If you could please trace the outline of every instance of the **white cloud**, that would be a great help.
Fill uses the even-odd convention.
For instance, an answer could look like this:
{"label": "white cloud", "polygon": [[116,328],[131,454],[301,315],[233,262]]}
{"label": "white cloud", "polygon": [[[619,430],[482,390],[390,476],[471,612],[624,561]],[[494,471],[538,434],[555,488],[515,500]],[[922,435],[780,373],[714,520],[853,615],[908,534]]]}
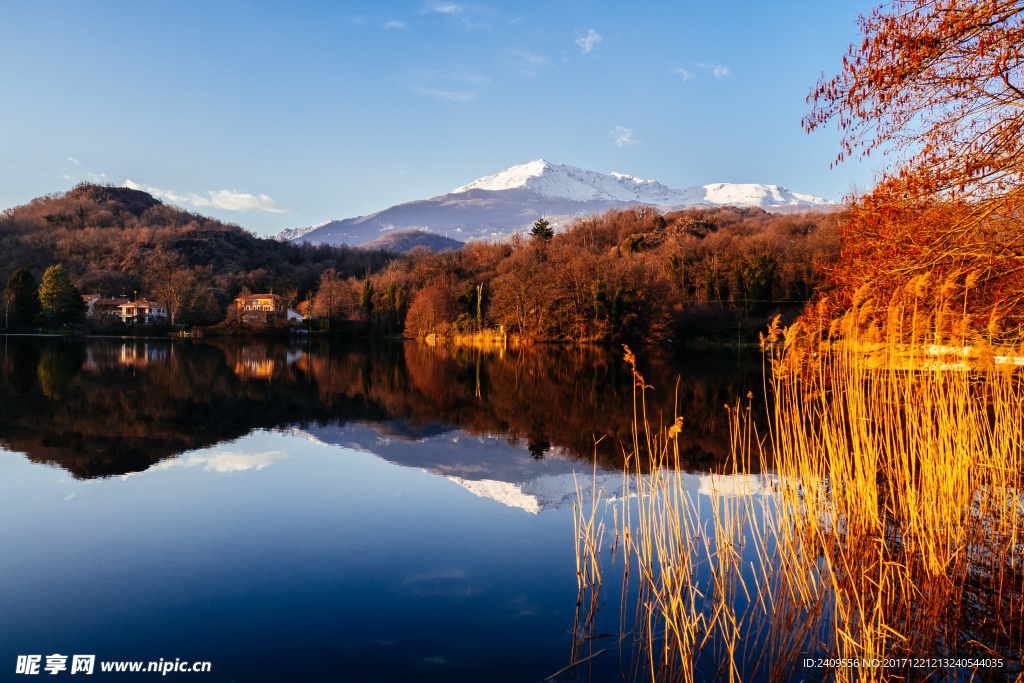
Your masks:
{"label": "white cloud", "polygon": [[590,53],[602,39],[602,36],[592,29],[589,29],[586,36],[576,39],[575,42],[581,49],[584,54]]}
{"label": "white cloud", "polygon": [[270,197],[264,194],[256,196],[248,193],[240,193],[236,191],[221,190],[215,192],[210,190],[211,204],[219,208],[234,211],[243,211],[255,210],[276,213],[283,213],[288,211],[288,207],[283,207]]}
{"label": "white cloud", "polygon": [[390,21],[384,24],[384,28],[389,29],[408,30],[408,26],[404,22],[395,20],[394,21]]}
{"label": "white cloud", "polygon": [[60,175],[61,179],[79,182],[89,182],[99,184],[106,182],[107,178],[106,174],[101,172],[91,170],[89,167],[84,166],[82,162],[76,158],[72,157],[66,157],[66,161],[72,166],[67,172]]}
{"label": "white cloud", "polygon": [[710,71],[715,78],[721,78],[730,75],[730,71],[727,66],[713,63],[701,63],[696,65],[698,67]]}
{"label": "white cloud", "polygon": [[154,196],[161,197],[174,201],[190,201],[188,197],[177,195],[170,191],[163,190],[127,179],[124,184],[124,187],[135,190],[146,192]]}
{"label": "white cloud", "polygon": [[280,205],[277,201],[265,194],[255,195],[230,190],[208,191],[209,198],[193,193],[179,194],[169,190],[164,190],[136,182],[125,180],[124,187],[144,191],[154,196],[164,198],[172,202],[187,203],[197,207],[212,207],[232,211],[244,211],[254,210],[275,213],[284,213],[291,209]]}
{"label": "white cloud", "polygon": [[638,141],[633,138],[633,130],[617,125],[610,133],[613,137],[614,141],[612,142],[618,147],[622,147],[634,144]]}
{"label": "white cloud", "polygon": [[[270,451],[255,453],[246,453],[238,451],[229,451],[213,452],[197,451],[163,461],[151,469],[159,469],[164,470],[179,467],[190,468],[202,466],[204,471],[210,472],[227,473],[251,470],[261,470],[280,460],[287,459],[291,456],[285,451]],[[132,473],[121,477],[124,478],[142,473]]]}
{"label": "white cloud", "polygon": [[459,5],[450,3],[444,4],[435,4],[429,7],[428,11],[445,14],[456,14],[462,11],[463,7]]}
{"label": "white cloud", "polygon": [[289,457],[288,453],[281,451],[270,451],[261,453],[222,452],[206,456],[192,455],[188,456],[184,465],[188,467],[203,465],[205,471],[213,471],[222,473],[244,471],[252,469],[261,470],[279,460],[285,459]]}
{"label": "white cloud", "polygon": [[684,82],[695,76],[695,74],[681,67],[673,67],[669,72],[679,75]]}
{"label": "white cloud", "polygon": [[418,94],[434,98],[442,101],[459,102],[469,102],[476,101],[477,97],[477,93],[472,91],[456,91],[420,86],[413,86],[413,91]]}

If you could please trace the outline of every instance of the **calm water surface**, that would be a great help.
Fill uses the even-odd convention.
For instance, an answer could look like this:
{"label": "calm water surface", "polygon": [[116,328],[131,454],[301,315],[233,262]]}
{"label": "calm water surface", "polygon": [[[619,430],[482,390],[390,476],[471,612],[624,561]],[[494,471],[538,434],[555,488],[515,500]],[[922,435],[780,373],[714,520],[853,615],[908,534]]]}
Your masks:
{"label": "calm water surface", "polygon": [[[621,445],[633,417],[632,379],[618,349],[549,347],[492,354],[383,343],[367,347],[251,342],[189,343],[125,340],[0,339],[4,380],[0,385],[0,680],[14,680],[18,655],[96,654],[97,661],[210,661],[209,674],[168,673],[169,678],[211,681],[541,680],[570,664],[577,618],[573,515],[574,472],[588,485],[596,463],[601,484],[613,493],[620,486]],[[685,362],[663,349],[642,349],[639,365],[651,385],[649,412],[670,413],[675,402],[687,423],[684,451],[695,473],[714,468],[728,453],[728,431],[722,404],[761,386],[760,361],[731,354],[691,357]],[[555,680],[619,680],[632,677],[636,661],[614,648]],[[620,622],[617,598],[598,615],[614,631]],[[147,680],[146,674],[101,674],[97,678]],[[613,575],[604,594],[615,596]]]}

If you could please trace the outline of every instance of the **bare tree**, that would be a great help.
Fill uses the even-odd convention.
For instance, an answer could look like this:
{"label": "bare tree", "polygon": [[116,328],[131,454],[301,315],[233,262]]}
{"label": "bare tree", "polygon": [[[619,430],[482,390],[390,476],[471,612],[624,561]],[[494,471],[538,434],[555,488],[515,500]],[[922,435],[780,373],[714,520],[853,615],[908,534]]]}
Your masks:
{"label": "bare tree", "polygon": [[194,279],[184,259],[177,252],[157,252],[148,259],[145,271],[145,279],[151,296],[166,306],[171,325],[175,324],[187,293],[194,288]]}
{"label": "bare tree", "polygon": [[345,282],[335,269],[327,269],[321,275],[318,288],[313,298],[314,305],[313,314],[327,319],[327,325],[329,330],[331,319],[336,317],[341,310],[346,298],[347,288]]}

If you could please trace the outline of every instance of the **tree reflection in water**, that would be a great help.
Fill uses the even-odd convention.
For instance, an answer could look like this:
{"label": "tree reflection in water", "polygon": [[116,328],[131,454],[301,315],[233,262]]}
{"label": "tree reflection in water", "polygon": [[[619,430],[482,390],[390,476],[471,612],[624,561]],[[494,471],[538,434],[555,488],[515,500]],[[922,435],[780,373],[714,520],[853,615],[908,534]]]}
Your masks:
{"label": "tree reflection in water", "polygon": [[[540,460],[553,453],[590,462],[595,453],[603,468],[621,468],[622,442],[629,439],[634,412],[632,378],[618,347],[544,345],[499,351],[425,346],[401,341],[342,346],[316,340],[292,344],[258,340],[188,341],[6,337],[2,343],[0,441],[6,449],[25,453],[30,460],[60,466],[79,479],[137,472],[181,453],[241,437],[255,430],[326,424],[362,423],[394,438],[412,440],[440,429],[459,429],[474,435],[502,435]],[[760,359],[730,351],[719,354],[681,354],[651,346],[638,353],[645,374],[656,389],[648,394],[648,414],[670,420],[675,405],[687,426],[681,448],[689,467],[706,471],[726,459],[729,452],[728,420],[722,405],[763,386]]]}

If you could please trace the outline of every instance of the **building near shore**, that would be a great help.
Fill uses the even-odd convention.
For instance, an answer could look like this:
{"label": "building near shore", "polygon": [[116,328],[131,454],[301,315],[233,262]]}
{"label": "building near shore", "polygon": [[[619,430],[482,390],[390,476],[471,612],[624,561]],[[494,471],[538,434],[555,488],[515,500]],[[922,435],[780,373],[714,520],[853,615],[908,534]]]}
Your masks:
{"label": "building near shore", "polygon": [[240,296],[235,299],[239,320],[249,324],[277,324],[302,325],[303,315],[289,308],[284,298],[279,295],[271,294],[251,294]]}
{"label": "building near shore", "polygon": [[146,299],[137,299],[133,301],[125,301],[117,306],[121,320],[127,324],[165,324],[169,322],[166,306],[162,303],[150,301]]}

